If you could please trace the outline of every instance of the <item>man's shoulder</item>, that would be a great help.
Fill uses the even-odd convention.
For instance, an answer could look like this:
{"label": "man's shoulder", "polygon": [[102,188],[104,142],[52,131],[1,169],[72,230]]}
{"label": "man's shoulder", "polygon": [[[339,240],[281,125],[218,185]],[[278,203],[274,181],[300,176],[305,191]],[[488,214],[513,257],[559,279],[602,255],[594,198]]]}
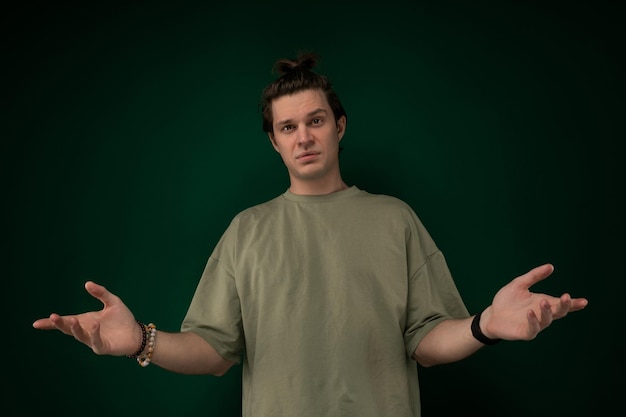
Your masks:
{"label": "man's shoulder", "polygon": [[277,196],[272,199],[255,204],[248,207],[242,210],[235,215],[234,219],[245,220],[245,219],[256,218],[260,216],[263,216],[275,210],[276,206],[280,204],[282,199],[281,196]]}
{"label": "man's shoulder", "polygon": [[370,192],[361,190],[361,197],[363,198],[363,202],[369,203],[375,205],[385,206],[389,208],[395,207],[396,208],[406,210],[412,210],[408,203],[402,199],[398,197],[389,194],[375,193]]}

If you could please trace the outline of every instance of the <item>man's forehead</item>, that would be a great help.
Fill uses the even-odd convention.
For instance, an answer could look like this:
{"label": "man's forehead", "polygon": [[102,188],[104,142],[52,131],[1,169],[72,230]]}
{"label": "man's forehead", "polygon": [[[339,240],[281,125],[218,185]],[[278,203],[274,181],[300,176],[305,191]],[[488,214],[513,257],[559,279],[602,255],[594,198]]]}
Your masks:
{"label": "man's forehead", "polygon": [[321,112],[329,112],[330,108],[325,95],[321,90],[305,90],[290,95],[286,95],[276,99],[272,103],[272,108],[274,120],[277,121],[282,119],[308,115],[312,113]]}

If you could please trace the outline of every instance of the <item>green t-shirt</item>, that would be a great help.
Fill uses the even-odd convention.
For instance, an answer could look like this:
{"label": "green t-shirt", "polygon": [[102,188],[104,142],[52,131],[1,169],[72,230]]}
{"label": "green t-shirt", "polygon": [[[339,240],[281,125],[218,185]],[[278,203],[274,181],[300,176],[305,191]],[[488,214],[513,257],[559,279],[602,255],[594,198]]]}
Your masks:
{"label": "green t-shirt", "polygon": [[457,290],[443,256],[414,212],[407,204],[394,197],[372,194],[352,187],[329,195],[315,196],[295,195],[288,191],[273,200],[247,209],[235,216],[209,258],[181,328],[199,334],[226,359],[243,363],[243,417],[412,417],[421,415],[416,363],[411,357],[420,340],[443,319],[469,317],[468,312]]}

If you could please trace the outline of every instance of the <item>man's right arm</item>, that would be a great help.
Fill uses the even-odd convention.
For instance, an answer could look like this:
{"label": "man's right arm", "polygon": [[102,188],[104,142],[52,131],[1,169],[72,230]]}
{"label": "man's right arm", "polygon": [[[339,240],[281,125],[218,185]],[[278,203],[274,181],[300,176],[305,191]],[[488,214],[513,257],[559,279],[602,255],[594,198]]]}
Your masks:
{"label": "man's right arm", "polygon": [[185,374],[208,374],[220,376],[226,373],[235,363],[225,359],[207,342],[200,336],[192,332],[172,333],[157,331],[155,342],[154,351],[151,362],[163,368],[173,372]]}
{"label": "man's right arm", "polygon": [[[98,355],[129,356],[135,355],[141,346],[145,346],[140,357],[147,352],[149,347],[144,338],[146,330],[139,324],[130,310],[119,297],[102,286],[90,281],[85,284],[85,288],[89,294],[101,301],[103,305],[102,310],[63,316],[53,313],[49,317],[36,320],[33,324],[34,328],[44,330],[57,330],[76,339],[89,347]],[[149,362],[173,372],[187,374],[205,374],[222,375],[235,363],[221,357],[211,345],[198,335],[190,332],[172,333],[156,330],[152,356]]]}

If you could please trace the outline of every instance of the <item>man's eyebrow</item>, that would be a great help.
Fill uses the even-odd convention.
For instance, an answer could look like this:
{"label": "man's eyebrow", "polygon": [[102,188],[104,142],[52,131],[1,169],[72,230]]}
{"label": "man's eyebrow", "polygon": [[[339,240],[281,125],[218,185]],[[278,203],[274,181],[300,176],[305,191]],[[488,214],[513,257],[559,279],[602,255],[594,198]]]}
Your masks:
{"label": "man's eyebrow", "polygon": [[[308,113],[307,113],[306,117],[311,117],[321,113],[327,114],[327,110],[323,108],[318,108],[314,110]],[[284,125],[292,123],[294,121],[291,119],[286,119],[279,121],[275,124],[280,125]]]}
{"label": "man's eyebrow", "polygon": [[318,108],[318,109],[312,111],[307,114],[307,117],[310,117],[315,115],[319,113],[323,113],[325,114],[327,113],[326,109],[322,108]]}

